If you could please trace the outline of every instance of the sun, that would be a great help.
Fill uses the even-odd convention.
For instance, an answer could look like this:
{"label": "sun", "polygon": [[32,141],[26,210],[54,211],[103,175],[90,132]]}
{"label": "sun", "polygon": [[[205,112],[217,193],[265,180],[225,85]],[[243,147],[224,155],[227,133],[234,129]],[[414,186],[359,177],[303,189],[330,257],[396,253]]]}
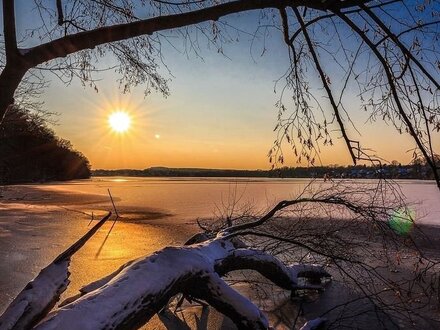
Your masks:
{"label": "sun", "polygon": [[116,132],[119,133],[123,133],[127,131],[130,127],[131,123],[131,119],[128,113],[127,113],[123,111],[117,111],[112,113],[111,113],[108,118],[108,122],[111,129]]}

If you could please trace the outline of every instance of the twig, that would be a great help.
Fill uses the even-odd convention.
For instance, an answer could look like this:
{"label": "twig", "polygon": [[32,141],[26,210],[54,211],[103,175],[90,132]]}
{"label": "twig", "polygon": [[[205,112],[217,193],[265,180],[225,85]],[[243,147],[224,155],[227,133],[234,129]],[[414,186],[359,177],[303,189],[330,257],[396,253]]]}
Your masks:
{"label": "twig", "polygon": [[112,203],[116,216],[116,220],[117,219],[119,218],[119,214],[118,213],[113,199],[109,188],[108,189],[108,193]]}
{"label": "twig", "polygon": [[114,211],[115,211],[116,217],[113,222],[111,227],[108,232],[104,240],[98,250],[95,256],[96,259],[100,254],[108,238],[114,227],[116,222],[120,216],[119,215],[117,210],[113,199],[109,187],[108,189],[108,193],[112,203]]}

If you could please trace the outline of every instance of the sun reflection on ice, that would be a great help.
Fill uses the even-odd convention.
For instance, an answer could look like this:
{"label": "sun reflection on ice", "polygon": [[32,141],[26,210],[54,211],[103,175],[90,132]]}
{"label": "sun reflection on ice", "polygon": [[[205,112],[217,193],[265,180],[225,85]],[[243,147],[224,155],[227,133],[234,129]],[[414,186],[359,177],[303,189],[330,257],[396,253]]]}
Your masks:
{"label": "sun reflection on ice", "polygon": [[128,182],[128,179],[118,178],[109,178],[108,180],[112,182]]}

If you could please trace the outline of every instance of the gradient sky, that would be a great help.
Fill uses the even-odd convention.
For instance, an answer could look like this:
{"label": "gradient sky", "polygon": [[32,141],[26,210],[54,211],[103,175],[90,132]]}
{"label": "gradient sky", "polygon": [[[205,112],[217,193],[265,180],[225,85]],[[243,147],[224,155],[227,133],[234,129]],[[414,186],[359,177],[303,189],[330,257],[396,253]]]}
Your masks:
{"label": "gradient sky", "polygon": [[[240,36],[240,42],[225,46],[226,57],[213,50],[202,49],[203,60],[194,56],[188,58],[170,47],[164,46],[165,60],[174,77],[169,83],[171,95],[167,98],[155,93],[144,98],[142,86],[136,88],[129,94],[124,94],[118,89],[117,74],[111,71],[101,74],[97,94],[92,88],[84,87],[77,81],[67,86],[52,76],[46,76],[51,82],[42,99],[47,110],[59,113],[58,124],[53,127],[58,135],[71,141],[74,147],[87,155],[94,169],[135,168],[141,169],[152,166],[268,169],[270,165],[267,154],[276,137],[274,130],[277,118],[277,111],[274,105],[279,97],[280,87],[274,94],[274,84],[287,68],[287,50],[281,39],[281,33],[274,32],[266,42],[267,51],[260,57],[262,44],[257,42],[251,47],[251,36]],[[352,116],[362,136],[349,128],[350,136],[360,139],[363,145],[371,148],[387,160],[397,160],[403,163],[410,162],[412,152],[406,152],[414,146],[409,137],[396,134],[393,128],[380,123],[372,124],[366,123],[366,114],[359,110],[358,102],[353,101]],[[335,146],[322,148],[321,159],[323,164],[349,164],[350,158],[341,139],[334,138]],[[111,112],[120,109],[128,111],[132,118],[132,126],[128,133],[117,135],[108,128],[107,119]],[[242,26],[252,32],[255,27],[246,23],[251,19],[245,15],[240,18]],[[295,160],[286,147],[287,165],[295,165]],[[18,17],[19,24],[25,24],[26,14]],[[331,63],[324,63],[329,72],[334,69]]]}

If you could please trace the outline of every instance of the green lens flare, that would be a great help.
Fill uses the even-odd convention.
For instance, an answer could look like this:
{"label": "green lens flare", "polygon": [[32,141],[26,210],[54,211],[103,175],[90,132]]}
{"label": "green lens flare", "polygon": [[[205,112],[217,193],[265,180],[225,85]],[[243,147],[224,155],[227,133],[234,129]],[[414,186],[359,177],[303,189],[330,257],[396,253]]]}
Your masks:
{"label": "green lens flare", "polygon": [[394,211],[389,220],[389,225],[397,234],[402,235],[408,235],[412,229],[414,224],[415,215],[415,211],[405,208]]}

